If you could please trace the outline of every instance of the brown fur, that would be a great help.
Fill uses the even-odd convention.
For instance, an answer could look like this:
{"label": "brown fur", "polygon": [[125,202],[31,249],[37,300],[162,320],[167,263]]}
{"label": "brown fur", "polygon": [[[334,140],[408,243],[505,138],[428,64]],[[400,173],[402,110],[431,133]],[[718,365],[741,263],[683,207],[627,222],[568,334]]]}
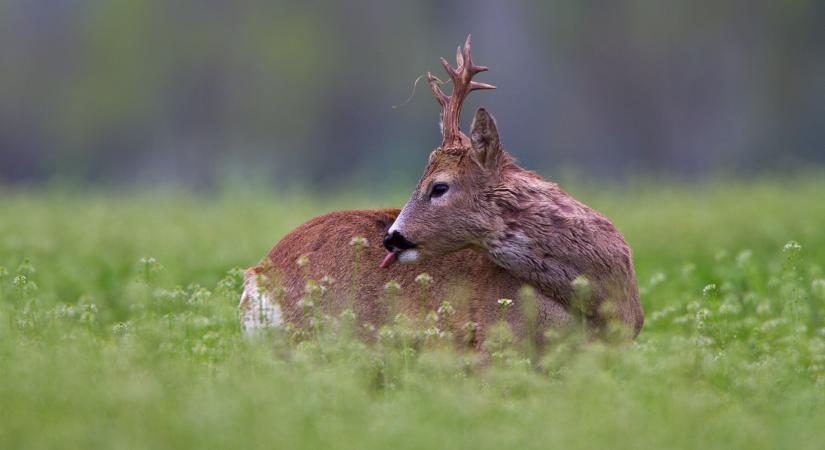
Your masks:
{"label": "brown fur", "polygon": [[[479,109],[473,122],[469,146],[456,148],[438,148],[431,155],[423,176],[392,229],[414,244],[423,258],[440,257],[469,247],[484,251],[492,261],[515,277],[534,286],[543,294],[568,308],[574,307],[572,281],[581,275],[590,283],[590,293],[583,312],[592,324],[599,328],[614,320],[624,324],[636,335],[642,327],[643,317],[630,249],[622,236],[608,219],[579,202],[550,182],[518,166],[502,148],[494,119],[483,109]],[[436,198],[431,196],[432,186],[439,183],[449,185],[448,193]]]}
{"label": "brown fur", "polygon": [[[386,269],[380,269],[379,264],[386,254],[381,244],[383,236],[398,214],[398,209],[335,212],[312,219],[286,235],[270,252],[262,263],[246,271],[247,280],[266,279],[261,283],[272,293],[278,285],[285,289],[279,301],[285,321],[300,324],[303,316],[298,301],[303,297],[307,279],[319,280],[326,275],[335,279],[320,308],[327,313],[336,313],[352,307],[360,321],[378,326],[387,321],[390,314],[400,312],[419,317],[438,308],[442,301],[449,300],[456,312],[446,326],[457,338],[478,347],[483,343],[485,330],[503,316],[497,299],[510,298],[515,302],[507,311],[506,318],[519,335],[525,335],[526,326],[519,299],[519,290],[524,283],[490,261],[486,255],[468,250],[457,252],[416,264],[394,264]],[[538,294],[537,304],[539,330],[569,322],[569,315],[561,305]],[[401,295],[390,305],[383,286],[392,279],[401,285]],[[423,272],[432,276],[433,282],[425,292],[415,278]],[[351,242],[354,236],[366,237],[367,245],[359,251]],[[475,321],[477,328],[474,336],[467,336],[465,324]],[[301,269],[296,262],[301,255],[308,257],[309,265]],[[250,306],[246,294],[241,304],[242,315],[247,314]]]}

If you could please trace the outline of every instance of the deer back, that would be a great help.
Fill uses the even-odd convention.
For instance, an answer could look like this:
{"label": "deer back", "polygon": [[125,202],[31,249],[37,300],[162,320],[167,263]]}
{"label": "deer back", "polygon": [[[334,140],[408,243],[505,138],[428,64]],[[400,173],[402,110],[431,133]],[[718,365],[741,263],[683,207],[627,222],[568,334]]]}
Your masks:
{"label": "deer back", "polygon": [[[383,209],[334,212],[310,220],[283,237],[262,262],[246,271],[244,290],[240,305],[241,321],[246,331],[290,322],[299,326],[304,325],[306,304],[300,302],[310,297],[325,314],[338,314],[349,308],[355,313],[359,323],[378,327],[400,313],[419,318],[436,309],[446,300],[454,310],[445,326],[461,341],[480,347],[488,327],[503,317],[498,299],[511,299],[515,302],[504,315],[518,335],[523,335],[525,331],[519,296],[523,283],[495,264],[484,254],[468,250],[461,251],[415,264],[396,264],[384,269],[378,267],[386,253],[381,244],[382,238],[398,215],[398,209]],[[564,308],[551,299],[539,296],[536,305],[539,325],[544,328],[568,322],[568,315]],[[388,292],[387,285],[392,282],[398,283],[398,292]],[[308,286],[318,286],[314,295]],[[474,336],[466,335],[474,327]]]}

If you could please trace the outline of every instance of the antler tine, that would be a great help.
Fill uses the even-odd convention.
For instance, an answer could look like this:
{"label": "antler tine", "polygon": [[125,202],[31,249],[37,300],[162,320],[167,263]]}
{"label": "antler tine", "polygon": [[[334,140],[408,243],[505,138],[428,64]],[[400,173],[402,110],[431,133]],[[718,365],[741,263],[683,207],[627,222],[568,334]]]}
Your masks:
{"label": "antler tine", "polygon": [[481,82],[471,81],[469,91],[477,90],[496,89],[496,86],[491,84]]}
{"label": "antler tine", "polygon": [[471,76],[481,72],[489,71],[489,68],[485,66],[480,66],[472,64],[471,51],[471,35],[468,35],[464,45],[463,53],[462,58],[464,62],[466,67],[466,71],[470,73]]}
{"label": "antler tine", "polygon": [[454,69],[445,58],[441,57],[440,61],[445,70],[454,82],[459,79],[460,73],[462,69],[460,64],[458,68]]}
{"label": "antler tine", "polygon": [[473,66],[471,56],[471,34],[468,34],[467,38],[464,45],[462,54],[463,64],[463,71],[470,76],[475,73],[473,71]]}
{"label": "antler tine", "polygon": [[443,92],[438,85],[442,81],[429,72],[427,74],[428,82],[439,104],[443,107],[447,105],[450,97]]}
{"label": "antler tine", "polygon": [[442,148],[455,148],[462,147],[468,143],[468,138],[461,132],[459,127],[461,106],[467,95],[474,90],[495,89],[494,85],[480,82],[472,81],[474,75],[488,70],[487,67],[474,65],[471,56],[471,35],[468,35],[463,47],[459,46],[456,51],[456,59],[457,67],[453,68],[446,59],[441,58],[440,62],[450,77],[453,83],[452,93],[448,97],[438,86],[443,83],[436,77],[428,73],[429,83],[438,103],[442,106],[441,116],[443,137]]}
{"label": "antler tine", "polygon": [[[466,70],[469,74],[468,78],[469,78],[478,73],[484,72],[489,70],[489,67],[474,65],[471,58],[471,35],[468,36],[464,46],[464,54],[462,59],[466,66]],[[496,87],[491,84],[473,81],[470,81],[468,92],[475,90],[488,89],[495,89]]]}

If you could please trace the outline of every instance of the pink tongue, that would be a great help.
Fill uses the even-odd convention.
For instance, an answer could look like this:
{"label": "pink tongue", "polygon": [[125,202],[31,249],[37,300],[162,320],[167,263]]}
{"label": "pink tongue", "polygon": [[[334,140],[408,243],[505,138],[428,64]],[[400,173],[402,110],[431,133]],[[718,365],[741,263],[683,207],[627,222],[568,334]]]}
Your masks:
{"label": "pink tongue", "polygon": [[398,252],[389,252],[385,257],[381,263],[379,268],[385,268],[389,267],[392,263],[396,261]]}

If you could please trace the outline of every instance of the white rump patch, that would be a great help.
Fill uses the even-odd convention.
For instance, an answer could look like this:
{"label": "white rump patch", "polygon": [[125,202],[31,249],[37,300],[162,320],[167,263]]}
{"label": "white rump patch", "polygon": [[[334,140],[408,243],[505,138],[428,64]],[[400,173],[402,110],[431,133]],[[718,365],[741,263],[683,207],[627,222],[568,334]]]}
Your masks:
{"label": "white rump patch", "polygon": [[241,326],[243,330],[247,335],[252,334],[255,330],[270,327],[276,327],[283,324],[282,312],[279,304],[273,300],[271,294],[267,292],[265,286],[260,285],[258,277],[264,277],[261,275],[249,274],[245,275],[244,288],[239,305]]}

